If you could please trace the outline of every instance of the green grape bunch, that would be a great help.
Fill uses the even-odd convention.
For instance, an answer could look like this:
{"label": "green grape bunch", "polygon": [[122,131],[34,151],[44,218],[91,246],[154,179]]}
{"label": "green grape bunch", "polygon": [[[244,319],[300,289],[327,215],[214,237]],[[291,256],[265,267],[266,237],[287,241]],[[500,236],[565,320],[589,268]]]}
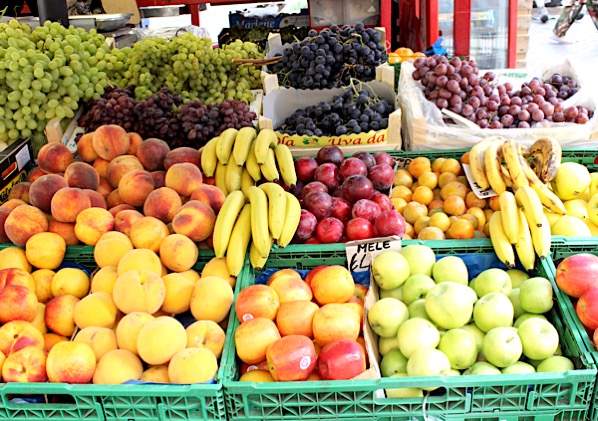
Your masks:
{"label": "green grape bunch", "polygon": [[197,37],[191,33],[187,32],[169,39],[153,37],[142,39],[131,46],[121,49],[113,49],[107,57],[106,70],[109,77],[121,88],[135,86],[135,99],[143,100],[165,87],[180,94],[185,102],[199,99],[206,104],[220,103],[228,99],[243,100],[249,103],[254,99],[250,89],[260,88],[260,68],[233,63],[232,59],[260,59],[264,57],[257,45],[249,42],[237,41],[217,49],[212,48],[211,39]]}
{"label": "green grape bunch", "polygon": [[108,66],[107,60],[110,49],[103,36],[92,30],[88,32],[80,28],[65,27],[56,22],[48,22],[32,31],[30,27],[14,19],[6,23],[0,23],[0,140],[9,144],[20,138],[33,137],[42,133],[48,121],[54,118],[72,118],[81,104],[88,100],[100,98],[109,82],[106,70]]}

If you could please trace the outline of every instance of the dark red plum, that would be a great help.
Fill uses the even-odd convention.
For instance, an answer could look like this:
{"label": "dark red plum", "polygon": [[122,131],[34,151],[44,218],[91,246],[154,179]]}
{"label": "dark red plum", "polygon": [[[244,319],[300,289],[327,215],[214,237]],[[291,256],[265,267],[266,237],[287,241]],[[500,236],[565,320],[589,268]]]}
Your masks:
{"label": "dark red plum", "polygon": [[343,198],[352,204],[361,199],[369,199],[375,193],[373,185],[371,181],[367,177],[360,175],[353,175],[345,179],[342,184],[343,192]]}
{"label": "dark red plum", "polygon": [[329,191],[333,191],[337,187],[340,185],[340,175],[339,168],[335,164],[331,163],[326,163],[319,166],[315,171],[314,180],[322,183],[328,187]]}
{"label": "dark red plum", "polygon": [[305,196],[303,200],[303,207],[311,212],[317,219],[319,221],[331,215],[333,210],[333,206],[332,197],[327,193],[319,191],[312,191]]}
{"label": "dark red plum", "polygon": [[352,175],[362,175],[367,176],[368,172],[368,168],[364,161],[358,158],[351,157],[344,160],[341,164],[339,170],[341,175],[344,179]]}
{"label": "dark red plum", "polygon": [[358,217],[350,220],[346,223],[346,235],[348,240],[362,240],[372,238],[374,237],[374,227],[370,221],[362,217]]}
{"label": "dark red plum", "polygon": [[373,156],[377,164],[387,163],[388,164],[392,167],[394,168],[395,162],[394,158],[391,156],[386,152],[375,152]]}
{"label": "dark red plum", "polygon": [[371,168],[369,172],[368,177],[372,182],[374,188],[380,191],[384,191],[390,188],[393,184],[394,177],[395,173],[394,172],[393,167],[385,163],[381,163],[383,164],[378,164]]}
{"label": "dark red plum", "polygon": [[352,155],[352,156],[357,158],[361,160],[365,163],[368,170],[372,167],[377,164],[377,163],[373,155],[367,152],[357,152]]}
{"label": "dark red plum", "polygon": [[369,199],[377,203],[380,207],[382,211],[391,210],[394,208],[391,200],[388,195],[381,193],[376,193]]}
{"label": "dark red plum", "polygon": [[383,237],[395,235],[401,236],[405,233],[406,227],[406,223],[404,217],[397,211],[395,210],[383,211],[377,218],[374,225],[378,233],[378,236]]}
{"label": "dark red plum", "polygon": [[318,167],[318,163],[315,158],[311,157],[300,157],[295,160],[295,168],[298,180],[302,181],[306,183],[313,181],[315,172]]}
{"label": "dark red plum", "polygon": [[302,242],[307,240],[315,235],[316,227],[318,222],[315,216],[310,212],[308,210],[302,209],[299,224],[295,234],[295,238]]}
{"label": "dark red plum", "polygon": [[373,224],[378,216],[382,213],[380,206],[375,202],[371,200],[367,199],[361,199],[354,204],[353,203],[352,212],[352,218],[356,218],[361,217],[365,218]]}
{"label": "dark red plum", "polygon": [[328,190],[327,186],[320,182],[315,182],[315,181],[307,184],[303,187],[302,194],[302,198],[304,199],[306,195],[313,191],[319,191],[327,193],[329,191]]}
{"label": "dark red plum", "polygon": [[342,221],[348,220],[351,214],[351,204],[347,201],[341,198],[337,197],[332,197],[333,207],[332,216]]}
{"label": "dark red plum", "polygon": [[342,151],[339,147],[330,145],[332,146],[325,146],[320,149],[317,154],[316,159],[319,165],[326,163],[332,163],[338,166],[341,164],[344,159],[344,155]]}
{"label": "dark red plum", "polygon": [[321,243],[335,243],[339,242],[343,236],[344,232],[344,225],[341,221],[336,218],[332,217],[327,217],[322,220],[317,224],[316,231],[316,235],[318,239]]}

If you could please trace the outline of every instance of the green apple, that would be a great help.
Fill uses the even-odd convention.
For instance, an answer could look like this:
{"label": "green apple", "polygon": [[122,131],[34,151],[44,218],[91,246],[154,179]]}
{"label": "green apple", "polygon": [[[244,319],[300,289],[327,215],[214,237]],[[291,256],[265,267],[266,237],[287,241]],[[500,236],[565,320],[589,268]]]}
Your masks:
{"label": "green apple", "polygon": [[552,227],[552,225],[560,219],[562,215],[551,212],[545,208],[543,210],[545,215],[548,220],[550,226]]}
{"label": "green apple", "polygon": [[[420,348],[409,358],[407,366],[407,374],[410,376],[445,376],[449,375],[451,369],[449,360],[447,356],[439,350],[434,348]],[[438,387],[425,387],[424,390],[432,391]]]}
{"label": "green apple", "polygon": [[406,368],[408,359],[397,349],[393,349],[381,359],[380,365],[381,375],[384,377],[388,377],[398,373],[405,373],[407,372]]}
{"label": "green apple", "polygon": [[403,295],[402,286],[399,287],[391,290],[389,290],[379,289],[379,297],[382,298],[394,298],[398,300],[403,301]]}
{"label": "green apple", "polygon": [[516,269],[508,269],[507,273],[511,279],[511,282],[512,288],[519,288],[523,282],[524,281],[530,278],[530,277],[526,272]]}
{"label": "green apple", "polygon": [[494,269],[488,269],[482,272],[477,276],[474,289],[478,297],[481,297],[492,292],[501,292],[508,297],[512,289],[511,279],[505,270],[492,268]]}
{"label": "green apple", "polygon": [[[423,390],[420,388],[391,388],[389,389],[385,389],[386,394],[387,398],[402,398],[419,397],[423,397]],[[404,373],[398,373],[391,376],[391,378],[408,377],[408,374]]]}
{"label": "green apple", "polygon": [[588,216],[590,220],[593,224],[598,225],[598,194],[594,195],[593,195],[587,205],[587,208]]}
{"label": "green apple", "polygon": [[402,287],[403,289],[403,300],[406,305],[409,305],[415,301],[421,298],[425,298],[429,290],[436,285],[436,284],[432,278],[426,275],[422,274],[416,274],[410,276],[405,282]]}
{"label": "green apple", "polygon": [[522,309],[527,313],[542,314],[548,312],[553,306],[553,289],[549,280],[541,277],[535,277],[524,281],[520,288],[520,301]]}
{"label": "green apple", "polygon": [[536,372],[535,368],[531,365],[525,362],[521,361],[517,361],[512,365],[508,367],[502,368],[501,371],[504,374],[527,374]]}
{"label": "green apple", "polygon": [[510,366],[519,360],[522,354],[522,343],[517,333],[517,329],[510,327],[496,327],[487,332],[483,340],[482,351],[487,361],[497,367],[502,368]]}
{"label": "green apple", "polygon": [[456,256],[446,256],[436,262],[433,267],[433,278],[436,283],[449,282],[453,282],[465,285],[467,286],[469,281],[468,271],[466,266],[462,259]]}
{"label": "green apple", "polygon": [[422,245],[409,245],[400,249],[400,253],[408,260],[411,275],[420,274],[431,276],[432,274],[432,269],[436,261],[436,257],[434,252],[430,247]]}
{"label": "green apple", "polygon": [[498,327],[508,327],[512,326],[513,322],[514,309],[508,297],[501,293],[497,292],[493,292],[485,295],[476,302],[473,309],[473,318],[476,325],[479,329],[487,333],[492,329]]}
{"label": "green apple", "polygon": [[565,215],[560,217],[558,221],[551,225],[551,235],[572,236],[579,236],[588,237],[592,235],[590,229],[582,220],[570,215]]}
{"label": "green apple", "polygon": [[523,346],[523,353],[527,358],[539,360],[548,358],[554,354],[558,347],[559,343],[559,336],[557,330],[549,321],[538,318],[531,318],[522,323],[517,330]]}
{"label": "green apple", "polygon": [[372,272],[375,282],[381,289],[390,290],[400,287],[410,275],[410,268],[407,260],[401,253],[394,251],[387,251],[378,255],[373,259],[372,266]]}
{"label": "green apple", "polygon": [[384,338],[385,337],[380,337],[378,343],[378,347],[379,353],[383,356],[387,355],[388,353],[394,349],[399,349],[398,339],[395,335],[394,337]]}
{"label": "green apple", "polygon": [[470,333],[475,337],[476,343],[477,351],[480,352],[482,348],[483,339],[485,335],[485,333],[478,328],[474,323],[470,323],[460,328],[461,329],[466,331]]}
{"label": "green apple", "polygon": [[575,368],[573,362],[568,358],[561,356],[552,356],[540,362],[536,370],[538,372],[562,372],[572,370]]}
{"label": "green apple", "polygon": [[512,304],[514,309],[514,318],[516,318],[525,313],[521,306],[520,299],[520,288],[514,288],[511,292],[508,297]]}
{"label": "green apple", "polygon": [[373,331],[381,337],[391,337],[396,336],[400,325],[409,318],[408,307],[402,302],[393,298],[383,298],[373,304],[368,313],[368,321]]}
{"label": "green apple", "polygon": [[474,291],[465,285],[452,282],[443,282],[433,287],[428,293],[425,299],[425,309],[431,320],[440,327],[447,329],[462,327],[470,321],[476,296]]}
{"label": "green apple", "polygon": [[473,278],[469,283],[468,286],[475,291],[475,282],[477,278]]}
{"label": "green apple", "polygon": [[564,162],[559,165],[555,178],[550,183],[556,195],[562,200],[571,200],[576,198],[586,190],[591,184],[592,179],[588,170],[584,165],[573,162]]}
{"label": "green apple", "polygon": [[448,357],[451,364],[451,368],[460,370],[469,368],[476,360],[478,353],[476,339],[473,334],[463,329],[458,328],[449,330],[441,337],[438,349],[441,351]]}
{"label": "green apple", "polygon": [[449,376],[459,376],[461,375],[461,371],[460,371],[456,369],[451,369],[448,375]]}
{"label": "green apple", "polygon": [[464,375],[494,375],[501,374],[501,371],[490,363],[483,361],[476,362],[470,367],[461,374]]}
{"label": "green apple", "polygon": [[584,219],[588,218],[588,202],[578,198],[576,199],[569,200],[562,202],[566,210],[568,215],[575,217],[579,219]]}
{"label": "green apple", "polygon": [[425,306],[425,299],[422,298],[415,301],[408,306],[409,314],[410,318],[414,318],[417,317],[421,318],[432,321],[431,320],[426,311]]}
{"label": "green apple", "polygon": [[531,318],[539,318],[547,321],[546,317],[540,314],[527,313],[523,313],[523,314],[516,318],[515,323],[514,321],[513,327],[518,328],[525,321]]}
{"label": "green apple", "polygon": [[440,334],[437,328],[428,320],[420,318],[411,318],[402,323],[398,330],[397,336],[398,338],[400,352],[409,359],[415,351],[421,348],[436,348],[440,340]]}
{"label": "green apple", "polygon": [[591,182],[590,181],[589,192],[589,196],[591,197],[595,196],[598,191],[598,172],[595,172],[590,174]]}

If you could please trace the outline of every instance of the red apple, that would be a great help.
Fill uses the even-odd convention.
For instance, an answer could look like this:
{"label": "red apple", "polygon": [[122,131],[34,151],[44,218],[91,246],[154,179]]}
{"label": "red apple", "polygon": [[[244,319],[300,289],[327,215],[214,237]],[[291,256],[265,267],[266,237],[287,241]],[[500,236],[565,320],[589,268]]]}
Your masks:
{"label": "red apple", "polygon": [[380,191],[388,190],[393,184],[395,172],[392,166],[383,162],[382,164],[378,164],[371,168],[368,174],[368,178],[372,181],[374,188]]}
{"label": "red apple", "polygon": [[345,200],[341,198],[337,197],[332,197],[333,207],[332,216],[344,222],[350,217],[351,211],[351,204]]}
{"label": "red apple", "polygon": [[405,233],[406,227],[406,223],[404,217],[397,211],[395,210],[383,211],[377,218],[374,225],[378,233],[378,236],[383,237],[390,236],[394,235],[401,236]]}
{"label": "red apple", "polygon": [[351,379],[363,372],[366,368],[366,358],[364,349],[357,341],[350,339],[339,339],[328,343],[321,349],[318,359],[318,371],[322,380],[346,380]]}
{"label": "red apple", "polygon": [[391,210],[394,208],[392,202],[389,197],[389,196],[379,192],[373,195],[370,199],[379,205],[381,209],[381,211]]}
{"label": "red apple", "polygon": [[379,205],[371,200],[367,199],[361,199],[353,204],[352,211],[352,218],[357,218],[361,217],[366,219],[373,224],[382,211]]}
{"label": "red apple", "polygon": [[301,241],[305,241],[309,239],[315,235],[316,229],[318,222],[315,216],[310,212],[302,208],[299,224],[294,237]]}
{"label": "red apple", "polygon": [[315,348],[312,340],[306,336],[302,335],[287,335],[273,343],[267,348],[266,355],[269,371],[275,381],[303,381],[315,370],[317,358]]}
{"label": "red apple", "polygon": [[326,163],[332,163],[338,166],[341,164],[344,159],[344,155],[342,151],[339,147],[335,146],[325,146],[320,149],[317,154],[316,159],[319,165]]}
{"label": "red apple", "polygon": [[319,181],[328,187],[328,191],[332,191],[337,188],[340,184],[340,175],[339,168],[335,164],[331,163],[326,163],[319,166],[316,171],[314,177],[315,181]]}
{"label": "red apple", "polygon": [[385,163],[389,165],[394,168],[395,162],[394,158],[387,153],[388,152],[384,152],[380,151],[382,152],[375,152],[373,156],[377,164],[381,164]]}
{"label": "red apple", "polygon": [[295,167],[298,180],[307,183],[313,181],[314,176],[315,172],[318,167],[318,163],[315,158],[311,157],[300,157],[295,160]]}
{"label": "red apple", "polygon": [[268,364],[266,360],[256,364],[251,364],[243,362],[241,363],[240,372],[241,375],[245,373],[246,372],[254,370],[268,370]]}
{"label": "red apple", "polygon": [[305,185],[303,188],[301,196],[304,200],[305,196],[313,191],[319,191],[321,192],[328,193],[328,190],[327,186],[322,183],[317,181],[313,181]]}
{"label": "red apple", "polygon": [[373,185],[371,181],[367,177],[360,175],[353,175],[345,179],[342,184],[343,194],[343,198],[350,203],[354,203],[361,199],[369,199],[375,193]]}
{"label": "red apple", "polygon": [[374,236],[374,228],[372,224],[368,219],[362,217],[358,217],[352,219],[347,222],[346,227],[346,231],[348,240],[359,240],[373,238]]}
{"label": "red apple", "polygon": [[333,208],[332,197],[328,193],[317,191],[312,191],[305,196],[303,200],[303,207],[311,212],[317,219],[319,221],[331,215]]}
{"label": "red apple", "polygon": [[568,295],[574,297],[579,298],[587,291],[592,288],[598,288],[598,256],[587,253],[582,253],[565,258],[558,266],[556,270],[556,282],[560,289]]}
{"label": "red apple", "polygon": [[587,291],[580,297],[576,307],[576,312],[583,325],[592,332],[598,329],[598,288],[592,288]]}
{"label": "red apple", "polygon": [[373,155],[367,152],[357,152],[352,155],[352,156],[357,158],[361,160],[365,163],[368,170],[372,167],[377,164],[377,163]]}
{"label": "red apple", "polygon": [[341,163],[340,168],[340,173],[343,178],[346,178],[352,175],[362,175],[367,176],[368,172],[368,168],[364,161],[355,157],[351,157],[346,159]]}
{"label": "red apple", "polygon": [[323,243],[335,243],[339,242],[342,237],[344,233],[344,226],[342,222],[336,218],[332,217],[328,217],[321,220],[318,224],[316,228],[316,235],[319,241]]}

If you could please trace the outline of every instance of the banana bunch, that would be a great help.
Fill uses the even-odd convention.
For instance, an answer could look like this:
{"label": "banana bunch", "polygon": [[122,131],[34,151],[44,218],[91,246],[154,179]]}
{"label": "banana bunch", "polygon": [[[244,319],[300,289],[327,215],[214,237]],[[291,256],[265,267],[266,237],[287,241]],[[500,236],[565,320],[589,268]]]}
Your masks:
{"label": "banana bunch", "polygon": [[230,275],[236,276],[240,273],[248,248],[250,249],[250,262],[254,268],[262,268],[268,258],[273,244],[277,243],[279,247],[284,247],[290,243],[299,224],[301,209],[298,199],[292,194],[287,192],[277,183],[268,182],[262,183],[259,187],[254,185],[247,187],[246,192],[236,190],[229,193],[224,202],[217,217],[213,234],[213,245],[216,256],[221,258],[225,257]]}
{"label": "banana bunch", "polygon": [[233,128],[227,129],[218,136],[212,139],[203,147],[201,157],[201,166],[205,176],[214,177],[215,184],[226,194],[239,190],[246,195],[249,188],[261,180],[274,181],[282,179],[287,186],[296,185],[297,179],[293,158],[289,147],[279,143],[274,131],[270,129],[262,129],[259,133],[252,127],[244,127],[238,130]]}

